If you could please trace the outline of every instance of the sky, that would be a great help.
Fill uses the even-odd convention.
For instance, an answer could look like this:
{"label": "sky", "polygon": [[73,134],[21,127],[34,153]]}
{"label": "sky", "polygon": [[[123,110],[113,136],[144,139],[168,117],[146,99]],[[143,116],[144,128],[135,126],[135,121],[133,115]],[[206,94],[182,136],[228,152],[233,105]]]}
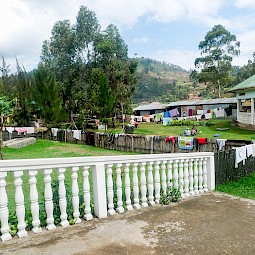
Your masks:
{"label": "sky", "polygon": [[117,26],[129,50],[129,57],[135,56],[155,59],[178,65],[187,70],[194,69],[194,59],[200,55],[198,48],[199,42],[203,40],[207,32],[211,30],[214,25],[220,24],[236,36],[241,45],[241,55],[233,59],[233,65],[245,66],[255,50],[255,0],[249,0],[1,0],[0,15],[0,56],[4,57],[13,73],[16,69],[16,57],[28,72],[37,67],[40,60],[41,49],[43,41],[50,38],[53,26],[57,21],[68,19],[74,24],[80,6],[83,5],[95,12],[102,29],[111,23]]}

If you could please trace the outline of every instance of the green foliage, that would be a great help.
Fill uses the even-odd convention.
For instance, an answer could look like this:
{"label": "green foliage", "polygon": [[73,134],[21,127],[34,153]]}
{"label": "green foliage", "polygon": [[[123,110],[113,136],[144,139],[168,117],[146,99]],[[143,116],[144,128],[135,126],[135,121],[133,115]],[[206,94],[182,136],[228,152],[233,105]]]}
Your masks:
{"label": "green foliage", "polygon": [[189,77],[189,73],[180,67],[172,64],[168,64],[164,62],[161,62],[147,58],[136,58],[138,65],[137,69],[138,75],[138,80],[135,92],[132,100],[136,103],[143,101],[155,101],[166,102],[168,103],[174,101],[187,99],[192,85]]}
{"label": "green foliage", "polygon": [[34,77],[32,91],[32,100],[33,98],[32,105],[33,111],[37,116],[37,118],[43,119],[45,123],[49,123],[56,122],[60,121],[62,116],[64,115],[64,110],[61,104],[61,100],[55,79],[55,75],[46,67],[40,66],[34,73]]}
{"label": "green foliage", "polygon": [[173,187],[167,187],[166,193],[163,192],[163,190],[161,190],[160,195],[160,201],[159,203],[161,204],[168,205],[172,203],[173,202],[178,202],[181,198],[181,194],[179,190],[180,189],[177,189]]}
{"label": "green foliage", "polygon": [[236,40],[236,36],[232,34],[221,25],[215,25],[206,35],[204,40],[199,43],[199,47],[202,57],[196,58],[195,63],[196,68],[200,69],[198,76],[199,82],[207,83],[207,89],[213,91],[219,97],[221,97],[221,93],[224,87],[229,84],[232,80],[231,74],[232,68],[231,63],[234,56],[239,56],[240,52],[238,48],[240,47],[240,42]]}
{"label": "green foliage", "polygon": [[124,133],[127,134],[133,134],[135,129],[134,125],[126,124],[128,125],[125,125],[124,129]]}
{"label": "green foliage", "polygon": [[184,119],[182,120],[172,120],[172,121],[167,123],[167,126],[204,126],[208,123],[204,121],[199,121],[188,119],[184,120]]}

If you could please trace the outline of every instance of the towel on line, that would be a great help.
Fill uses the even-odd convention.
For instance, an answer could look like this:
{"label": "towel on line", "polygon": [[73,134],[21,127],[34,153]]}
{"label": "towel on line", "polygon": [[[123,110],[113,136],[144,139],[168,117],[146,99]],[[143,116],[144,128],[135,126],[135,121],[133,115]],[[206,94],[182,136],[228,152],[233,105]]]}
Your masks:
{"label": "towel on line", "polygon": [[238,162],[239,164],[242,160],[244,165],[245,164],[246,154],[246,146],[241,146],[243,147],[239,147],[235,148],[235,168],[239,167],[238,166]]}

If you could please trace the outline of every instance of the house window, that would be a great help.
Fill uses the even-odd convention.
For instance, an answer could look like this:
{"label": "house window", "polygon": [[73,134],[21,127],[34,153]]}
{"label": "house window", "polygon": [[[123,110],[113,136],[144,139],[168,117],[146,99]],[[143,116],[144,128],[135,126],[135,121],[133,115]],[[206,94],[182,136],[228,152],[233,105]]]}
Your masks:
{"label": "house window", "polygon": [[245,96],[245,93],[239,93],[239,96]]}
{"label": "house window", "polygon": [[240,99],[240,104],[239,106],[240,112],[245,112],[250,113],[251,111],[251,99],[242,99],[241,101]]}

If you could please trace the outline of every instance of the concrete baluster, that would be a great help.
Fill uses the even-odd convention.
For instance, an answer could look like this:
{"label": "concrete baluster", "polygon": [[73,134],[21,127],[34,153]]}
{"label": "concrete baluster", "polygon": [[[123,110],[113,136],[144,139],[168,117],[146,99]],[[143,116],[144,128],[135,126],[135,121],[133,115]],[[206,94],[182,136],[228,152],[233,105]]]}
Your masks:
{"label": "concrete baluster", "polygon": [[162,189],[164,194],[166,194],[167,185],[166,184],[166,161],[164,161],[166,160],[162,161],[161,166],[161,173]]}
{"label": "concrete baluster", "polygon": [[53,205],[52,196],[53,198],[51,183],[51,177],[52,169],[48,169],[50,170],[44,170],[44,179],[45,187],[44,191],[45,201],[45,206],[47,217],[46,222],[47,224],[46,229],[50,230],[54,230],[56,227],[54,223],[53,210]]}
{"label": "concrete baluster", "polygon": [[115,213],[113,201],[114,191],[113,193],[113,188],[112,171],[112,166],[114,165],[110,164],[108,165],[107,166],[107,189],[108,205],[108,214],[110,215],[114,215]]}
{"label": "concrete baluster", "polygon": [[148,164],[148,192],[149,198],[148,196],[149,202],[149,203],[152,207],[155,204],[154,199],[154,192],[153,177],[153,166],[152,168],[153,162],[150,161]]}
{"label": "concrete baluster", "polygon": [[199,194],[198,187],[198,159],[194,159],[194,192],[195,194]]}
{"label": "concrete baluster", "polygon": [[147,192],[146,181],[145,168],[146,162],[142,162],[140,165],[141,181],[141,203],[142,207],[148,207],[147,198]]}
{"label": "concrete baluster", "polygon": [[140,209],[141,207],[139,203],[139,195],[138,178],[137,174],[138,168],[137,170],[138,163],[133,163],[133,181],[132,179],[133,185],[133,191],[134,199],[134,203],[133,207],[136,209]]}
{"label": "concrete baluster", "polygon": [[116,167],[116,173],[117,177],[116,177],[117,193],[117,198],[118,200],[117,204],[118,206],[116,210],[119,213],[123,213],[124,211],[123,205],[122,190],[122,185],[121,170],[122,164],[117,164]]}
{"label": "concrete baluster", "polygon": [[190,159],[185,159],[184,164],[184,196],[190,196],[189,191],[189,170],[188,166]]}
{"label": "concrete baluster", "polygon": [[178,168],[178,164],[179,160],[174,160],[173,165],[173,179],[174,187],[175,189],[179,189],[179,179]]}
{"label": "concrete baluster", "polygon": [[15,196],[16,210],[16,214],[18,221],[18,227],[17,225],[18,230],[17,234],[20,238],[23,237],[27,236],[27,231],[25,230],[26,226],[25,219],[25,215],[24,196],[22,186],[22,181],[21,176],[23,175],[23,171],[15,171],[14,174],[14,178],[15,178],[14,182],[15,188]]}
{"label": "concrete baluster", "polygon": [[133,210],[133,206],[131,204],[131,197],[130,199],[131,194],[130,183],[130,178],[129,174],[130,170],[130,165],[131,164],[127,163],[126,162],[124,171],[125,173],[125,187],[126,203],[126,207],[128,211]]}
{"label": "concrete baluster", "polygon": [[168,188],[169,188],[171,189],[173,185],[173,180],[172,165],[173,161],[171,160],[169,160],[168,163],[167,178],[167,182]]}
{"label": "concrete baluster", "polygon": [[12,237],[9,232],[10,230],[10,228],[8,222],[9,213],[8,206],[8,200],[6,190],[6,183],[5,179],[7,175],[7,172],[0,172],[0,216],[1,230],[2,236],[1,234],[0,239],[3,241],[7,241],[12,239]]}
{"label": "concrete baluster", "polygon": [[160,176],[159,169],[160,161],[155,161],[154,167],[155,171],[154,175],[154,179],[155,183],[154,181],[155,195],[155,203],[158,204],[159,204],[160,198]]}
{"label": "concrete baluster", "polygon": [[59,203],[61,215],[60,216],[61,221],[60,223],[62,227],[66,227],[69,226],[69,223],[67,219],[67,215],[66,210],[67,206],[66,195],[66,190],[64,180],[65,180],[65,176],[64,174],[66,170],[66,168],[60,168],[58,169],[59,175],[58,174],[59,188]]}
{"label": "concrete baluster", "polygon": [[189,185],[190,195],[194,195],[195,194],[194,189],[194,180],[193,173],[194,175],[193,169],[193,165],[194,161],[195,160],[191,159],[189,161]]}
{"label": "concrete baluster", "polygon": [[75,224],[81,223],[79,208],[79,194],[78,179],[78,175],[77,171],[79,170],[79,167],[72,167],[72,172],[71,176],[72,180],[72,199],[73,211],[73,216]]}
{"label": "concrete baluster", "polygon": [[184,193],[184,186],[183,171],[183,164],[184,160],[180,160],[179,167],[179,190],[182,197],[184,196],[183,191]]}
{"label": "concrete baluster", "polygon": [[32,231],[35,233],[40,233],[42,230],[40,226],[39,212],[38,195],[37,186],[36,188],[37,178],[36,180],[37,171],[31,170],[30,169],[29,173],[30,195],[31,207],[32,220],[33,218],[32,223],[33,226]]}
{"label": "concrete baluster", "polygon": [[199,193],[203,193],[204,192],[203,189],[203,160],[201,157],[198,162],[198,187]]}
{"label": "concrete baluster", "polygon": [[84,207],[85,205],[84,214],[84,219],[88,221],[89,220],[93,219],[93,217],[91,213],[91,209],[90,202],[91,201],[90,196],[90,190],[89,173],[89,166],[84,166],[83,171],[83,184],[84,202]]}
{"label": "concrete baluster", "polygon": [[203,161],[203,188],[204,192],[207,192],[208,191],[207,184],[207,158],[204,158]]}

